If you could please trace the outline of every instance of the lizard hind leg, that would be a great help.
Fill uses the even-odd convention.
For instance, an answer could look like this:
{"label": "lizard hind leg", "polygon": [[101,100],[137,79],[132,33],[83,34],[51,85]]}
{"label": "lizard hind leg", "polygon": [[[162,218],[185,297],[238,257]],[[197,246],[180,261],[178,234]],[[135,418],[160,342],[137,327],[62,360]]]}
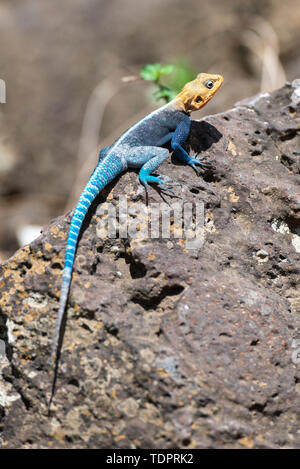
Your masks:
{"label": "lizard hind leg", "polygon": [[148,183],[156,183],[161,189],[171,191],[171,186],[181,185],[177,182],[173,182],[166,176],[153,176],[152,173],[158,169],[165,159],[169,156],[169,152],[167,149],[159,147],[134,147],[130,153],[130,155],[127,160],[128,162],[128,166],[132,167],[141,168],[139,172],[139,176],[140,182],[144,185],[147,195],[148,191]]}
{"label": "lizard hind leg", "polygon": [[104,159],[108,152],[110,148],[110,146],[105,146],[105,147],[101,149],[98,155],[98,161],[97,165],[98,164]]}

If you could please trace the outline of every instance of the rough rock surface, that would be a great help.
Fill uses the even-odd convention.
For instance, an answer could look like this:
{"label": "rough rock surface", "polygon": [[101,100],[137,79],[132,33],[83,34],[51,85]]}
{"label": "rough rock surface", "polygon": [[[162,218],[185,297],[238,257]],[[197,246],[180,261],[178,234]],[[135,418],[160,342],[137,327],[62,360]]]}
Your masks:
{"label": "rough rock surface", "polygon": [[[54,329],[59,296],[62,265],[70,214],[53,221],[32,244],[21,249],[1,267],[0,334],[0,422],[2,448],[108,448],[299,447],[300,380],[298,352],[300,319],[299,268],[299,149],[299,81],[269,94],[260,95],[237,104],[234,109],[193,123],[190,139],[190,150],[206,152],[215,166],[199,177],[189,168],[170,159],[159,171],[182,183],[182,188],[174,188],[186,201],[205,205],[205,241],[201,250],[187,249],[184,239],[101,238],[99,228],[101,202],[105,198],[117,207],[119,195],[126,193],[129,206],[145,199],[134,172],[126,173],[105,191],[87,222],[78,248],[55,394],[49,416],[47,407],[52,377],[48,364],[49,349]],[[150,202],[161,202],[158,192],[152,187]]]}

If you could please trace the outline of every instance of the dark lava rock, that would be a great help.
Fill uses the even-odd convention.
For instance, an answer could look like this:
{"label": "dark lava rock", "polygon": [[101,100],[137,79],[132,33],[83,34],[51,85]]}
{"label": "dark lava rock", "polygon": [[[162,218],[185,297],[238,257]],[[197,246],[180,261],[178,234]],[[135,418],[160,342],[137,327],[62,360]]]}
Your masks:
{"label": "dark lava rock", "polygon": [[[177,237],[179,228],[173,219],[170,238],[142,238],[144,220],[134,210],[135,204],[144,207],[144,197],[135,172],[126,173],[102,194],[87,221],[78,247],[68,308],[66,326],[54,397],[49,415],[48,408],[53,373],[47,362],[54,329],[59,297],[62,267],[70,214],[54,220],[32,244],[21,249],[1,267],[0,334],[0,422],[2,448],[243,448],[299,448],[300,334],[299,253],[300,249],[299,158],[299,80],[269,94],[263,94],[239,103],[231,110],[193,123],[188,148],[190,152],[206,152],[215,167],[203,171],[199,178],[190,168],[170,159],[162,165],[160,172],[183,184],[173,190],[187,202],[205,208],[204,245],[198,249],[188,249],[184,236]],[[140,236],[101,237],[100,212],[104,200],[117,210],[120,196],[126,194],[130,220],[140,225]],[[150,190],[150,202],[162,202],[158,193],[153,186]],[[172,204],[183,200],[162,195]]]}

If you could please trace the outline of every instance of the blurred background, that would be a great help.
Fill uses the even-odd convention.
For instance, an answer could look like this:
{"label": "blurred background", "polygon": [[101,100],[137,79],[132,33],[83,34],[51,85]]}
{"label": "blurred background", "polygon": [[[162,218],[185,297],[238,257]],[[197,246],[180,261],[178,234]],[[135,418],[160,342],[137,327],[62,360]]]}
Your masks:
{"label": "blurred background", "polygon": [[184,0],[9,0],[0,0],[0,78],[6,82],[6,103],[0,106],[0,261],[7,259],[16,249],[38,234],[40,227],[73,207],[97,160],[97,148],[108,144],[135,121],[158,106],[149,82],[138,79],[141,67],[150,63],[179,64],[186,76],[201,72],[221,73],[226,80],[219,94],[195,118],[225,110],[233,106],[235,102],[259,92],[272,90],[300,76],[300,0]]}

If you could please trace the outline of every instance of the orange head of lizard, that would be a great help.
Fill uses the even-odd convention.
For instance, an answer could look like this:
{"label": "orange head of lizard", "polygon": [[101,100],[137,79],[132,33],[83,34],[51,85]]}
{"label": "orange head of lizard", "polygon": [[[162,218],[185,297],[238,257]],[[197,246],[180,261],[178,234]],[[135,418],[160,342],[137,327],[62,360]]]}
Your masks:
{"label": "orange head of lizard", "polygon": [[224,80],[223,75],[201,73],[192,81],[187,83],[179,94],[175,98],[173,101],[174,107],[188,113],[198,110],[202,107],[211,99],[222,84]]}

